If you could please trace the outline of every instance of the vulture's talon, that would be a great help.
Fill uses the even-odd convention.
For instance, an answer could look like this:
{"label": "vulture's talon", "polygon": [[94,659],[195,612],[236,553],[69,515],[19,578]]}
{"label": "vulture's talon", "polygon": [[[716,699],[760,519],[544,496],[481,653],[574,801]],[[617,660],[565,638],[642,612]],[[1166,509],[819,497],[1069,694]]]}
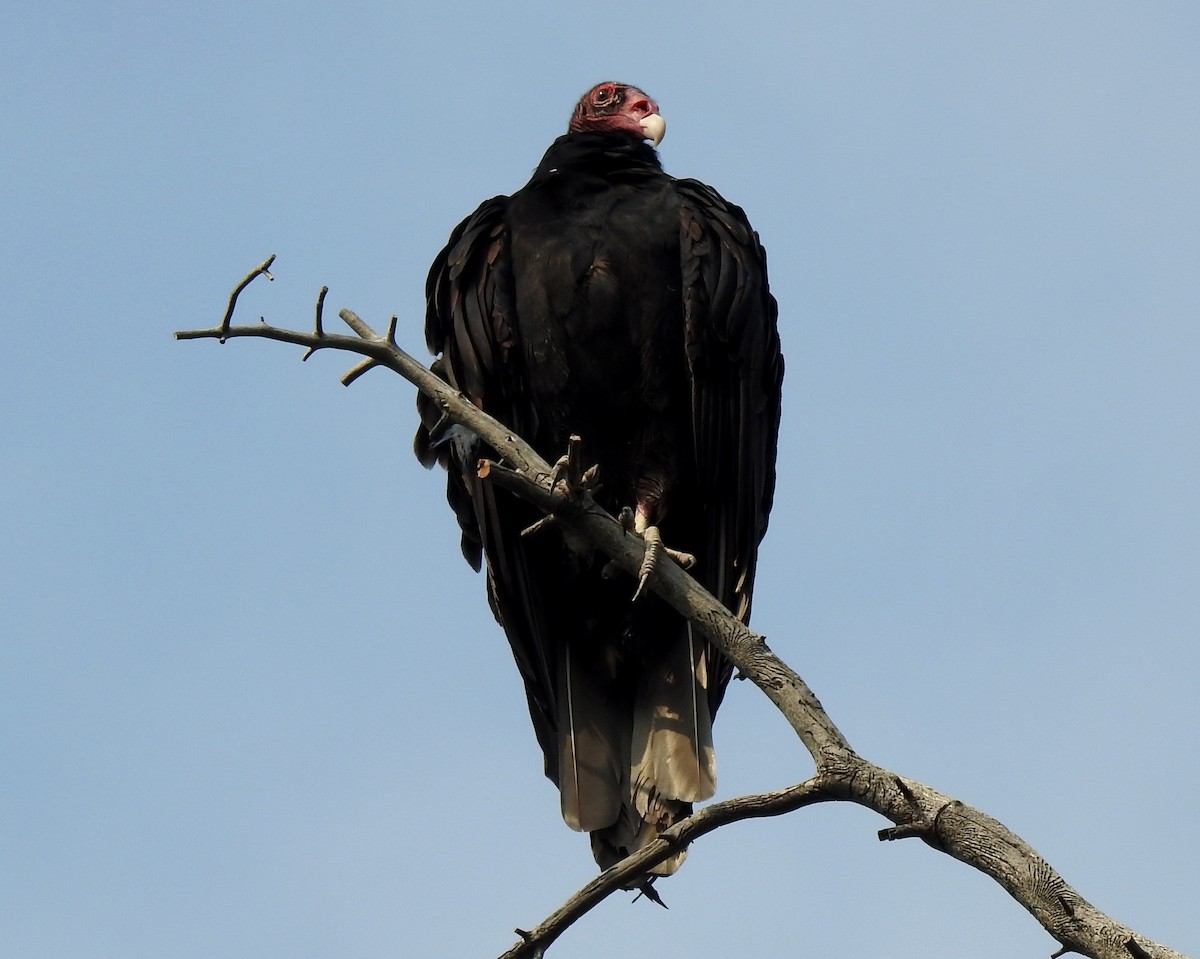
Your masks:
{"label": "vulture's talon", "polygon": [[663,547],[661,536],[657,526],[648,526],[642,533],[645,544],[645,552],[639,572],[639,583],[632,601],[637,601],[650,577],[657,569]]}
{"label": "vulture's talon", "polygon": [[696,556],[691,553],[673,549],[669,547],[664,547],[666,552],[682,569],[689,570],[696,564]]}
{"label": "vulture's talon", "polygon": [[617,518],[619,524],[626,533],[633,531],[635,526],[635,514],[633,508],[626,506],[619,511]]}
{"label": "vulture's talon", "polygon": [[552,491],[557,491],[560,482],[566,481],[567,485],[567,493],[571,488],[569,482],[569,461],[568,456],[564,454],[556,461],[552,467],[550,475],[550,486]]}

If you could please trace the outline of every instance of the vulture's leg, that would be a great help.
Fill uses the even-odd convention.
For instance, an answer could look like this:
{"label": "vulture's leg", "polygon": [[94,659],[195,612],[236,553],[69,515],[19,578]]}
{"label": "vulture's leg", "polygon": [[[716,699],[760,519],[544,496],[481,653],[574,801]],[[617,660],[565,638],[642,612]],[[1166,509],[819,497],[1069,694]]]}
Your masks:
{"label": "vulture's leg", "polygon": [[634,518],[634,531],[642,535],[646,546],[644,558],[639,573],[639,582],[633,598],[636,603],[650,577],[657,568],[663,551],[684,569],[689,569],[694,565],[696,560],[693,554],[672,549],[664,546],[658,527],[650,522],[650,507],[646,504],[639,501]]}

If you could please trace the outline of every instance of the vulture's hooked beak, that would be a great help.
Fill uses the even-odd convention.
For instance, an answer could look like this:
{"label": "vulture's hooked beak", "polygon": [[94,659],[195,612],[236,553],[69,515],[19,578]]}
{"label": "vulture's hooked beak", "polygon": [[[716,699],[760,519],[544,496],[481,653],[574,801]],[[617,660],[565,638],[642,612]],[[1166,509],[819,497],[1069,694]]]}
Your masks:
{"label": "vulture's hooked beak", "polygon": [[665,133],[666,126],[665,121],[660,114],[654,113],[648,115],[638,122],[646,138],[651,141],[654,147],[657,147],[662,140]]}

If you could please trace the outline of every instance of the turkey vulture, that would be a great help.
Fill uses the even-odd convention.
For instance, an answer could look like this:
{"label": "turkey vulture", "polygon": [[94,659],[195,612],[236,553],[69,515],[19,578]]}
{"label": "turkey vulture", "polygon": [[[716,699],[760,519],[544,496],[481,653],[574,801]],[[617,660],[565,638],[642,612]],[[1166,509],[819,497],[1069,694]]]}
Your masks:
{"label": "turkey vulture", "polygon": [[[585,94],[529,182],[515,194],[490,198],[456,228],[428,274],[426,338],[440,376],[555,462],[574,433],[583,438],[584,465],[599,464],[597,501],[611,512],[633,507],[638,531],[656,524],[666,545],[696,555],[695,577],[744,622],[749,618],[757,551],[773,499],[783,365],[763,249],[743,212],[705,184],[664,174],[655,149],[666,127],[653,100],[634,86],[605,81]],[[477,571],[485,560],[490,606],[513,648],[548,777],[560,788],[562,816],[572,828],[590,832],[594,856],[603,869],[642,847],[716,789],[711,723],[732,673],[728,662],[657,596],[632,601],[630,578],[604,576],[605,558],[551,531],[524,538],[519,533],[539,517],[532,507],[477,477],[477,461],[494,453],[463,428],[444,429],[437,406],[421,397],[416,453],[426,467],[440,461],[448,470],[447,496],[461,526],[463,554]],[[653,870],[663,876],[678,869],[682,853]]]}

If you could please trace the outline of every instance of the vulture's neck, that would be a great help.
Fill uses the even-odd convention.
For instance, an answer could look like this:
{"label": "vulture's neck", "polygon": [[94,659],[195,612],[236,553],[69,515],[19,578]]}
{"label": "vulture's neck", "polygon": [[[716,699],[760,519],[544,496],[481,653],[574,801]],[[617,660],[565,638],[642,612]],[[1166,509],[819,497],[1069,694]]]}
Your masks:
{"label": "vulture's neck", "polygon": [[534,175],[534,180],[554,175],[575,172],[603,175],[649,173],[661,173],[662,169],[657,152],[648,142],[635,139],[626,134],[587,132],[565,134],[557,139],[548,149]]}

